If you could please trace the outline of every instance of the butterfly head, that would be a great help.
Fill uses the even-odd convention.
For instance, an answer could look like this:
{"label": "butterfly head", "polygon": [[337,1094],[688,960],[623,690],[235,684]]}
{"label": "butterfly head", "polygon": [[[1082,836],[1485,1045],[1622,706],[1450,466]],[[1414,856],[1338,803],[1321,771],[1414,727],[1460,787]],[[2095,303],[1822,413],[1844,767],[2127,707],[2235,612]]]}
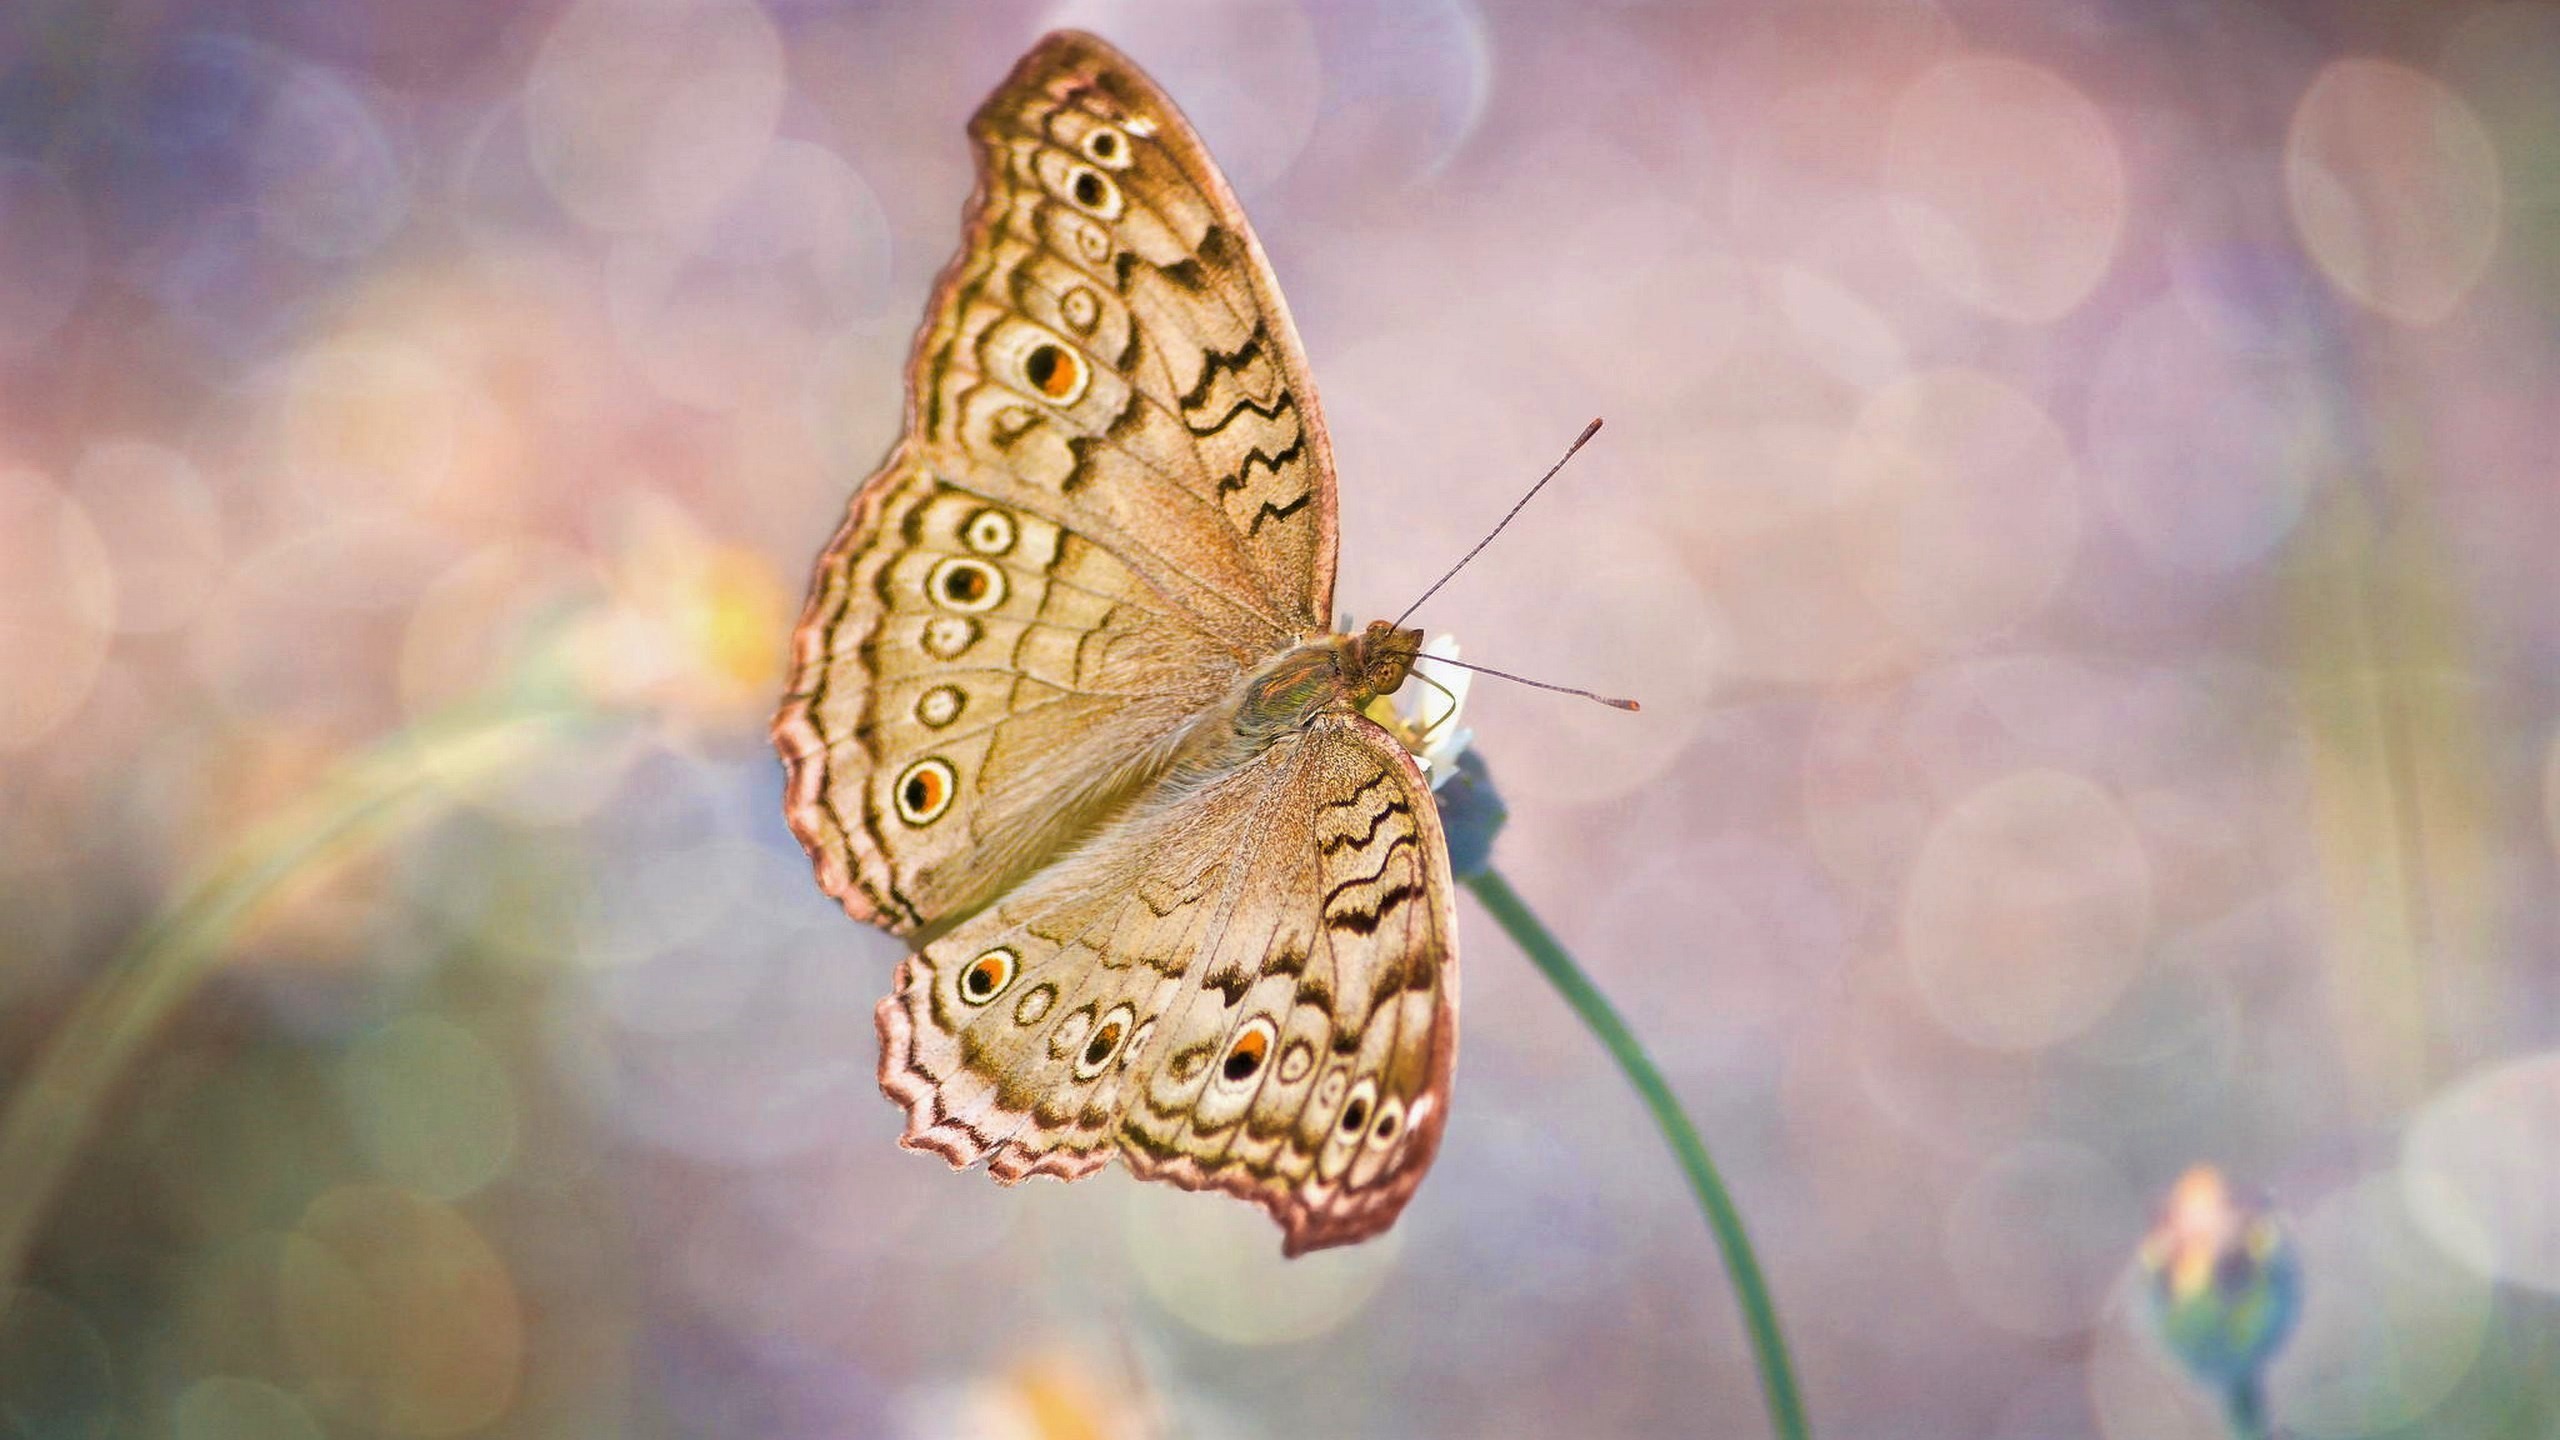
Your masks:
{"label": "butterfly head", "polygon": [[1337,668],[1354,709],[1379,696],[1392,694],[1403,686],[1423,645],[1423,632],[1418,628],[1399,629],[1392,621],[1374,620],[1361,632],[1334,636]]}

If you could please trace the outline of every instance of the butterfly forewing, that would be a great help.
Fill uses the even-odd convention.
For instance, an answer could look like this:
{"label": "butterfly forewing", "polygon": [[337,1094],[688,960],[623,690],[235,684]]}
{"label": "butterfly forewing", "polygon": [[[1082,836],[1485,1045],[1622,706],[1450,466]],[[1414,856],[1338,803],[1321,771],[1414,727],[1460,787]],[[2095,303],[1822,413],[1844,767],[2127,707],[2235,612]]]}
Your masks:
{"label": "butterfly forewing", "polygon": [[[960,252],[938,285],[910,369],[909,435],[864,486],[821,563],[795,647],[794,685],[775,726],[791,776],[788,812],[824,883],[855,915],[904,933],[929,932],[979,906],[1134,793],[1180,731],[1254,662],[1325,623],[1331,599],[1336,508],[1329,452],[1292,328],[1258,246],[1210,158],[1169,100],[1117,53],[1087,35],[1059,34],[1037,46],[972,120],[980,173]],[[972,539],[1001,540],[1007,531],[1065,535],[1055,554],[972,552]],[[1017,756],[1038,757],[1041,775],[1024,782]]]}
{"label": "butterfly forewing", "polygon": [[1201,583],[1205,617],[1233,604],[1294,634],[1329,621],[1337,522],[1330,453],[1293,327],[1261,249],[1215,164],[1170,99],[1123,57],[1093,37],[1065,32],[1037,46],[972,120],[983,188],[945,317],[950,337],[921,371],[929,435],[1000,455],[1005,466],[1090,489],[1095,518],[1122,521],[1144,557],[1170,560],[1160,579]]}
{"label": "butterfly forewing", "polygon": [[977,906],[1053,854],[1062,836],[1089,822],[1148,773],[1152,753],[1230,685],[1234,667],[1216,663],[1187,618],[1168,611],[1112,552],[1055,521],[937,480],[920,461],[903,456],[869,482],[825,557],[796,644],[796,681],[775,728],[789,771],[788,812],[826,887],[858,916],[906,934]]}

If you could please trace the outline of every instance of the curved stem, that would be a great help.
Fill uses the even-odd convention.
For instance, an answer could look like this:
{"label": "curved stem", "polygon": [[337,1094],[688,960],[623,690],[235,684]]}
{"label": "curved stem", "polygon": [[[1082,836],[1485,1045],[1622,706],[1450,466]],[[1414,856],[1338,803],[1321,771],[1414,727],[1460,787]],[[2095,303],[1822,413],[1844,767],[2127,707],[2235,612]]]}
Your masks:
{"label": "curved stem", "polygon": [[1740,1216],[1696,1130],[1658,1069],[1611,1004],[1497,871],[1488,867],[1466,876],[1463,881],[1561,993],[1579,1018],[1602,1040],[1647,1105],[1685,1173],[1718,1246],[1750,1335],[1774,1434],[1784,1440],[1802,1440],[1810,1433],[1775,1308]]}
{"label": "curved stem", "polygon": [[2261,1381],[2253,1374],[2234,1382],[2225,1398],[2226,1417],[2236,1440],[2271,1440],[2273,1432],[2267,1421]]}
{"label": "curved stem", "polygon": [[91,985],[0,1112],[0,1297],[16,1281],[51,1201],[77,1159],[102,1107],[132,1060],[220,962],[236,934],[280,888],[321,864],[396,834],[442,809],[427,800],[496,773],[537,749],[549,731],[541,721],[517,716],[466,715],[408,731],[342,766],[315,791],[241,837],[183,897],[134,936]]}

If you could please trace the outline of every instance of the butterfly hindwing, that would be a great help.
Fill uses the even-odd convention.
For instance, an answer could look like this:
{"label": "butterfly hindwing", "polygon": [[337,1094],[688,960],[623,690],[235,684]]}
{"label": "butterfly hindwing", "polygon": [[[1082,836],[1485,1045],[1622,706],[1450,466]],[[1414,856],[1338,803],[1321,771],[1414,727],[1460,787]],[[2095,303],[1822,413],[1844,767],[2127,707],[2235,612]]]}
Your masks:
{"label": "butterfly hindwing", "polygon": [[1261,1204],[1283,1225],[1290,1253],[1361,1239],[1391,1225],[1437,1149],[1456,1042],[1454,931],[1446,857],[1435,810],[1418,770],[1391,738],[1357,716],[1336,715],[1200,788],[1162,794],[908,961],[880,1011],[883,1087],[908,1110],[907,1144],[964,1164],[985,1160],[1000,1178],[1083,1175],[1121,1154],[1138,1174],[1198,1189],[1224,1189]]}

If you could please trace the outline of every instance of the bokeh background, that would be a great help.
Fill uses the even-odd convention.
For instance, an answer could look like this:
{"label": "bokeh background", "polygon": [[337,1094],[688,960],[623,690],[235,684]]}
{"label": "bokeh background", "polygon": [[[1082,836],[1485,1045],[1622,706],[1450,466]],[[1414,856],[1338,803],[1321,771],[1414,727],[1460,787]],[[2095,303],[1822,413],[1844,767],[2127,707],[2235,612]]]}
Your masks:
{"label": "bokeh background", "polygon": [[[1126,47],[1189,109],[1243,195],[1298,315],[1343,468],[1343,602],[1363,618],[1398,611],[1597,413],[1605,435],[1422,619],[1485,663],[1643,698],[1640,717],[1483,682],[1468,714],[1515,814],[1498,862],[1637,1020],[1732,1175],[1827,1436],[2131,1440],[2219,1433],[2127,1305],[2131,1255],[2170,1179],[2198,1160],[2265,1190],[2295,1226],[2308,1310],[2269,1383],[2298,1436],[2560,1436],[2560,221],[2560,6],[2526,3],[1188,4],[874,6],[845,0],[16,1],[0,9],[0,1070],[18,1167],[0,1174],[0,1433],[19,1436],[1751,1436],[1764,1422],[1731,1296],[1674,1167],[1602,1052],[1469,900],[1457,1103],[1438,1168],[1389,1239],[1287,1266],[1258,1214],[1120,1177],[1007,1191],[894,1148],[869,1016],[898,952],[820,897],[783,825],[764,731],[807,564],[898,425],[903,356],[969,186],[964,117],[1039,32],[1076,22]],[[207,880],[278,883],[249,914],[177,906]]]}

